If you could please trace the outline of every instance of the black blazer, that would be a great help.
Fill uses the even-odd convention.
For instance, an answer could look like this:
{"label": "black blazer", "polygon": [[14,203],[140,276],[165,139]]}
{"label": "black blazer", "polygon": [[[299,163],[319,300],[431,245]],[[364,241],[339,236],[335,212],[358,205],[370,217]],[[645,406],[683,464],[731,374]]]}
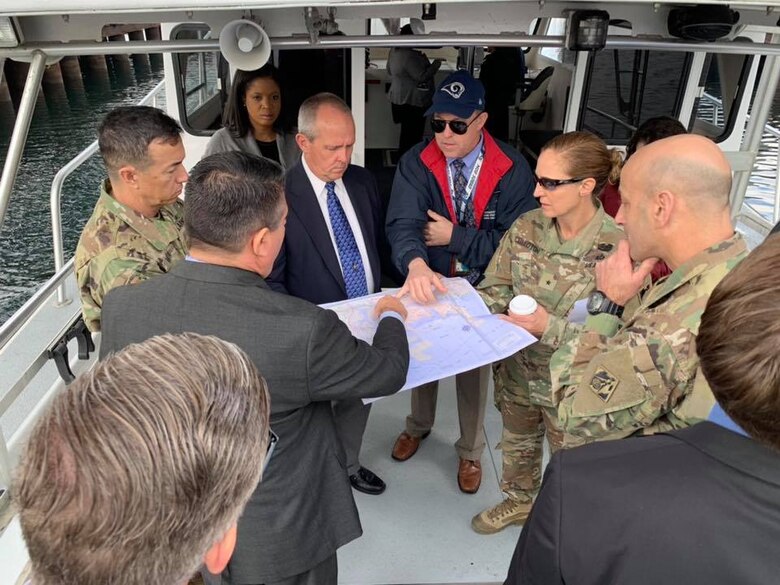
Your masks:
{"label": "black blazer", "polygon": [[[288,211],[285,240],[272,272],[266,280],[273,290],[290,294],[317,304],[339,301],[347,298],[346,288],[337,253],[329,234],[326,222],[301,160],[286,174],[285,189]],[[380,250],[383,239],[382,203],[373,176],[361,166],[349,165],[343,177],[343,181],[359,221],[374,281],[369,286],[369,293],[379,292],[381,275]]]}
{"label": "black blazer", "polygon": [[103,306],[101,356],[157,334],[187,332],[215,335],[232,342],[246,351],[268,383],[271,397],[271,425],[280,440],[260,484],[239,522],[237,547],[228,567],[232,583],[270,583],[309,570],[362,532],[345,467],[345,456],[335,433],[331,408],[331,400],[392,394],[404,384],[408,367],[408,347],[403,323],[392,317],[381,320],[372,346],[356,339],[332,311],[326,311],[300,299],[271,291],[258,274],[234,268],[182,261],[168,273],[139,284],[115,289],[107,295]]}
{"label": "black blazer", "polygon": [[546,471],[542,489],[520,537],[510,568],[506,584],[565,585],[766,585],[780,582],[780,454],[754,441],[706,421],[691,428],[660,435],[600,443],[556,453]]}

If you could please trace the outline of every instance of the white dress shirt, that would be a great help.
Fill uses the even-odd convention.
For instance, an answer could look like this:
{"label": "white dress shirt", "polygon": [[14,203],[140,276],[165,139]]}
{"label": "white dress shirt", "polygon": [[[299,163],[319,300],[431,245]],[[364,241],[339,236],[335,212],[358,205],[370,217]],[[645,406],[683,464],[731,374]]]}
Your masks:
{"label": "white dress shirt", "polygon": [[[355,239],[362,261],[367,282],[367,290],[371,293],[375,292],[373,275],[361,227],[349,196],[341,178],[335,181],[335,193],[343,209]],[[317,177],[308,166],[305,155],[301,158],[303,167],[312,187],[320,207],[321,212],[325,220],[332,244],[338,259],[338,248],[336,243],[327,205],[327,195],[326,182]],[[341,268],[341,262],[339,257],[339,265]]]}

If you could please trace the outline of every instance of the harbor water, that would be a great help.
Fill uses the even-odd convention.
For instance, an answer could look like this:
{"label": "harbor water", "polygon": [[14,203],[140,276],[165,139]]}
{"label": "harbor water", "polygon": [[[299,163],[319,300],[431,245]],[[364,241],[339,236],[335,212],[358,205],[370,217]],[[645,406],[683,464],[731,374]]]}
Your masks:
{"label": "harbor water", "polygon": [[[54,258],[51,232],[50,192],[52,181],[58,170],[96,139],[96,128],[105,114],[117,105],[136,104],[162,80],[162,70],[135,66],[131,62],[115,68],[109,58],[108,76],[84,75],[84,91],[68,91],[40,93],[5,220],[0,231],[0,324],[15,312],[39,286],[54,274]],[[66,260],[73,255],[80,233],[99,196],[99,185],[105,175],[102,159],[96,154],[65,181],[62,196],[63,236]],[[5,160],[14,121],[12,116],[4,115],[0,117],[0,160]]]}

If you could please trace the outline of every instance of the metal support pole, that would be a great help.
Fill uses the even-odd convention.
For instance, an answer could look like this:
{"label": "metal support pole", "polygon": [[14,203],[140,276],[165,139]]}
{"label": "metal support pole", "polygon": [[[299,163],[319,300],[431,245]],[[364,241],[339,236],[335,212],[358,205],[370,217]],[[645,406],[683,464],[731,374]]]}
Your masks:
{"label": "metal support pole", "polygon": [[[50,194],[50,200],[53,248],[55,267],[55,273],[59,272],[65,264],[61,207],[61,194],[65,179],[99,150],[98,141],[96,140],[60,169],[53,179]],[[57,288],[57,306],[63,306],[68,304],[72,301],[66,295],[66,287],[64,282]]]}
{"label": "metal support pole", "polygon": [[[564,36],[538,36],[522,34],[474,34],[462,35],[433,33],[419,36],[332,36],[320,37],[315,45],[306,37],[271,37],[270,42],[273,49],[358,48],[405,46],[418,48],[447,46],[562,47],[564,43]],[[65,43],[42,43],[34,45],[0,49],[0,57],[28,57],[34,52],[43,51],[50,57],[59,56],[115,55],[122,54],[211,52],[220,50],[218,39],[187,39],[183,40],[166,40],[128,41],[119,43],[80,41]],[[772,55],[780,54],[780,46],[770,43],[757,43],[741,41],[693,42],[619,36],[612,36],[607,39],[606,49],[659,50],[677,52],[704,51],[728,54]]]}
{"label": "metal support pole", "polygon": [[7,156],[0,181],[0,230],[1,232],[11,194],[17,174],[19,165],[26,141],[46,63],[46,56],[43,52],[35,51],[23,91],[17,116],[10,142]]}
{"label": "metal support pole", "polygon": [[[755,152],[759,149],[764,129],[771,111],[772,101],[780,76],[780,59],[775,56],[767,56],[764,64],[763,71],[756,93],[756,97],[745,132],[740,151]],[[736,172],[731,194],[731,218],[736,218],[740,211],[744,200],[751,170]]]}

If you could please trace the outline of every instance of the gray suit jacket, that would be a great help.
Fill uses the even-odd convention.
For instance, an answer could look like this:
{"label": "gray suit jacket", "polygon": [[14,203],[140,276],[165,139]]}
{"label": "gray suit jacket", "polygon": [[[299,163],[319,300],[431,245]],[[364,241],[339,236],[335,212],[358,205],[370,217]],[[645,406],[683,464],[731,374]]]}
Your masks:
{"label": "gray suit jacket", "polygon": [[[213,134],[206,147],[204,156],[222,152],[240,151],[258,156],[262,156],[256,141],[250,131],[247,135],[239,139],[233,136],[228,128],[222,128]],[[300,160],[300,151],[295,140],[295,134],[278,132],[276,141],[282,168],[287,170]]]}
{"label": "gray suit jacket", "polygon": [[353,337],[332,311],[327,311],[297,298],[271,291],[258,274],[234,268],[183,261],[166,274],[137,285],[115,288],[105,299],[103,307],[101,356],[161,333],[193,332],[214,335],[237,344],[248,353],[268,383],[271,396],[271,423],[280,440],[262,480],[239,522],[237,547],[227,571],[233,585],[274,582],[308,570],[363,533],[345,469],[345,457],[333,425],[331,400],[393,394],[404,384],[410,358],[404,325],[394,317],[381,320],[372,346]]}

